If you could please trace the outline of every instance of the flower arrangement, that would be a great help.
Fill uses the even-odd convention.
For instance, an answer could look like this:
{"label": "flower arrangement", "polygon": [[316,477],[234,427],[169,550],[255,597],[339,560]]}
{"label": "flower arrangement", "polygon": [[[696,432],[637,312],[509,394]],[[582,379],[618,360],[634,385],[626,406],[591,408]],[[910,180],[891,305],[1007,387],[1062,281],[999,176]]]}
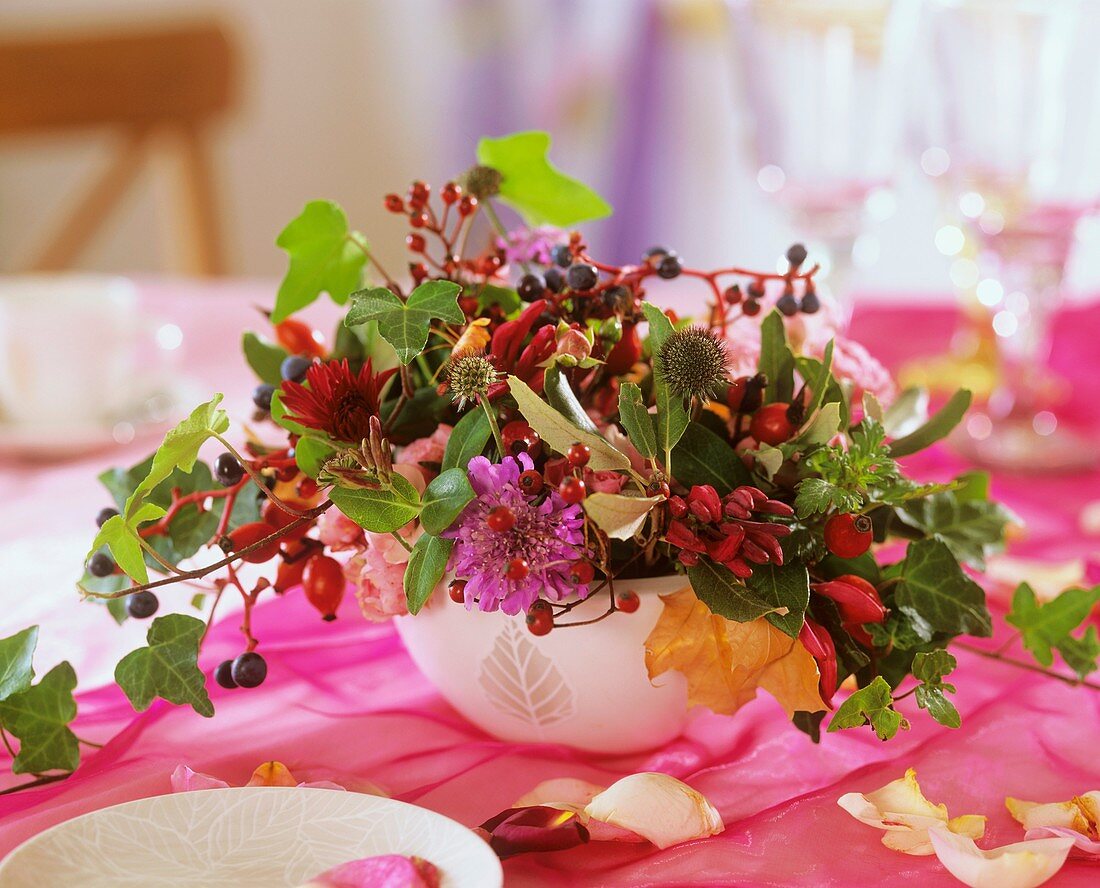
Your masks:
{"label": "flower arrangement", "polygon": [[[956,664],[947,647],[960,635],[990,636],[993,622],[974,572],[1001,541],[1011,515],[988,497],[987,478],[972,473],[945,483],[921,484],[907,477],[898,461],[946,436],[964,415],[971,397],[960,391],[929,417],[919,416],[920,397],[897,393],[889,376],[858,344],[844,339],[814,284],[817,270],[799,244],[787,250],[782,271],[689,268],[673,249],[651,248],[636,264],[617,266],[594,258],[575,224],[611,212],[599,195],[549,164],[546,134],[524,133],[480,142],[475,166],[437,192],[419,180],[384,205],[408,224],[408,285],[385,271],[335,203],[314,201],[278,235],[290,263],[270,315],[274,338],[245,332],[243,354],[256,375],[254,428],[233,436],[219,395],[196,408],[143,463],[101,475],[116,504],[102,512],[79,587],[84,597],[105,602],[115,619],[150,619],[170,586],[202,580],[208,585],[207,618],[172,613],[153,618],[147,643],[117,664],[116,681],[139,711],[158,697],[213,714],[197,654],[218,599],[229,593],[243,600],[242,651],[213,670],[219,686],[249,688],[262,684],[268,669],[249,618],[256,601],[300,587],[324,620],[333,620],[349,587],[369,620],[449,606],[521,615],[534,637],[604,620],[630,620],[639,603],[629,579],[682,574],[682,591],[664,597],[662,614],[642,651],[651,677],[672,669],[685,673],[691,703],[731,713],[764,686],[815,739],[828,712],[830,731],[867,725],[884,741],[908,725],[894,701],[913,693],[920,708],[946,727],[960,724],[945,678]],[[76,675],[63,663],[32,685],[31,664],[36,628],[0,642],[0,727],[20,743],[13,770],[33,774],[76,768],[80,743],[70,729]],[[1024,585],[1009,617],[1045,668],[1056,649],[1080,678],[1093,669],[1100,649],[1094,630],[1074,636],[1100,591],[1074,590],[1045,605]],[[693,280],[711,297],[707,313],[693,322],[648,300],[672,279]],[[332,342],[294,315],[325,293],[347,309]],[[501,204],[518,211],[527,224],[510,232],[500,221]],[[573,609],[592,600],[605,602],[596,616],[578,620]],[[245,563],[268,566],[259,579],[244,579]],[[198,457],[208,443],[221,451],[210,467]],[[834,703],[842,682],[853,692]]]}

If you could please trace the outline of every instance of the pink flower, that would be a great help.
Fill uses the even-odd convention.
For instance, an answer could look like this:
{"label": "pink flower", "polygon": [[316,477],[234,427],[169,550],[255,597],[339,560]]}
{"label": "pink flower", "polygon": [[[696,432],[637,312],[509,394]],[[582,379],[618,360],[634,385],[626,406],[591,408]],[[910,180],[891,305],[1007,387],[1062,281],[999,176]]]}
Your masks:
{"label": "pink flower", "polygon": [[[377,622],[408,613],[403,584],[404,575],[410,553],[389,534],[366,533],[366,545],[344,565],[345,578],[355,586],[357,599],[363,614],[368,620]],[[420,534],[420,528],[402,534],[412,545]]]}
{"label": "pink flower", "polygon": [[553,226],[541,226],[533,228],[518,228],[509,232],[506,238],[496,238],[496,245],[505,251],[506,262],[515,264],[530,263],[549,265],[551,261],[551,252],[554,247],[568,242],[568,233]]}
{"label": "pink flower", "polygon": [[436,473],[428,470],[423,464],[437,464],[442,461],[446,446],[452,431],[451,425],[442,424],[428,437],[416,439],[402,449],[399,454],[398,462],[417,466],[424,472],[426,481],[431,481]]}
{"label": "pink flower", "polygon": [[336,551],[342,551],[356,548],[362,545],[364,540],[364,532],[361,527],[336,509],[332,508],[320,515],[317,521],[321,542],[330,549]]}

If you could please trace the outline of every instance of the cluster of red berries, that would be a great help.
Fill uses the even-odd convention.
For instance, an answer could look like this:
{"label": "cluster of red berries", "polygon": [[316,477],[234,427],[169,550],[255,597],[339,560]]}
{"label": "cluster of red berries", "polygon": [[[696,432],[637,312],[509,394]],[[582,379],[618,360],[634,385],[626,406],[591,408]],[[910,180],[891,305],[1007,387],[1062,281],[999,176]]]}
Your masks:
{"label": "cluster of red berries", "polygon": [[[549,602],[543,599],[538,599],[530,606],[526,614],[525,622],[529,632],[534,635],[539,636],[547,635],[555,627],[553,607]],[[629,614],[637,611],[640,606],[640,598],[632,589],[614,594],[614,610]],[[591,570],[591,564],[587,562],[578,562],[578,566],[586,566]],[[590,576],[588,582],[592,581]]]}
{"label": "cluster of red berries", "polygon": [[766,520],[758,516],[789,518],[795,514],[790,506],[780,501],[772,499],[755,487],[741,486],[722,498],[711,485],[697,485],[692,487],[687,497],[671,496],[667,502],[671,520],[664,539],[678,549],[680,562],[689,567],[697,564],[700,556],[704,555],[725,566],[739,578],[752,576],[752,564],[784,564],[784,555],[779,540],[791,534],[791,528],[786,525]]}
{"label": "cluster of red berries", "polygon": [[[536,460],[542,450],[542,439],[536,430],[523,420],[514,420],[505,424],[500,432],[505,454],[514,455],[524,453]],[[564,501],[570,505],[580,503],[587,495],[587,488],[583,478],[571,474],[561,478],[556,489]],[[568,450],[565,457],[565,466],[575,471],[582,471],[591,458],[591,448],[580,442],[575,442]],[[518,480],[518,485],[525,494],[531,496],[541,493],[547,483],[543,473],[533,469],[522,472]]]}

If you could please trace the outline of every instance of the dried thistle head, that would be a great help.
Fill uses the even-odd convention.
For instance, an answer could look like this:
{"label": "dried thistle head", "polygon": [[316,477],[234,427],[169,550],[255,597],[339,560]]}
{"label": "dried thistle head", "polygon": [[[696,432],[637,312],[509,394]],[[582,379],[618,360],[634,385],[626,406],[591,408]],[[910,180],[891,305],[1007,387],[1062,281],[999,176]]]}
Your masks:
{"label": "dried thistle head", "polygon": [[684,398],[693,397],[703,399],[711,399],[721,384],[726,381],[730,360],[724,344],[711,330],[701,326],[690,326],[674,332],[667,338],[660,351],[659,372],[673,393]]}
{"label": "dried thistle head", "polygon": [[480,397],[486,396],[491,386],[499,380],[500,374],[486,356],[478,353],[468,353],[453,356],[447,370],[447,382],[454,399],[462,407],[468,401],[475,401]]}

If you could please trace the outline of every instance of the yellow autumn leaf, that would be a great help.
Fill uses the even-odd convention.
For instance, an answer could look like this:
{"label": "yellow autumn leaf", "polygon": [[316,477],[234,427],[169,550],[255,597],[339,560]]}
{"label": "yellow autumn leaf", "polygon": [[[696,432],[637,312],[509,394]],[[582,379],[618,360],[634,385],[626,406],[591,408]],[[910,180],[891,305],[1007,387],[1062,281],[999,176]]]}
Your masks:
{"label": "yellow autumn leaf", "polygon": [[665,609],[646,641],[646,665],[651,679],[669,670],[679,671],[687,677],[689,705],[703,705],[720,714],[730,714],[755,697],[757,688],[762,687],[774,696],[789,713],[796,711],[822,711],[825,707],[818,692],[818,671],[813,659],[801,644],[783,633],[763,618],[745,623],[738,623],[712,613],[689,587],[661,598]]}
{"label": "yellow autumn leaf", "polygon": [[488,318],[479,318],[471,321],[460,336],[452,351],[452,355],[461,355],[473,352],[480,352],[491,342],[491,335],[486,328],[490,322]]}

